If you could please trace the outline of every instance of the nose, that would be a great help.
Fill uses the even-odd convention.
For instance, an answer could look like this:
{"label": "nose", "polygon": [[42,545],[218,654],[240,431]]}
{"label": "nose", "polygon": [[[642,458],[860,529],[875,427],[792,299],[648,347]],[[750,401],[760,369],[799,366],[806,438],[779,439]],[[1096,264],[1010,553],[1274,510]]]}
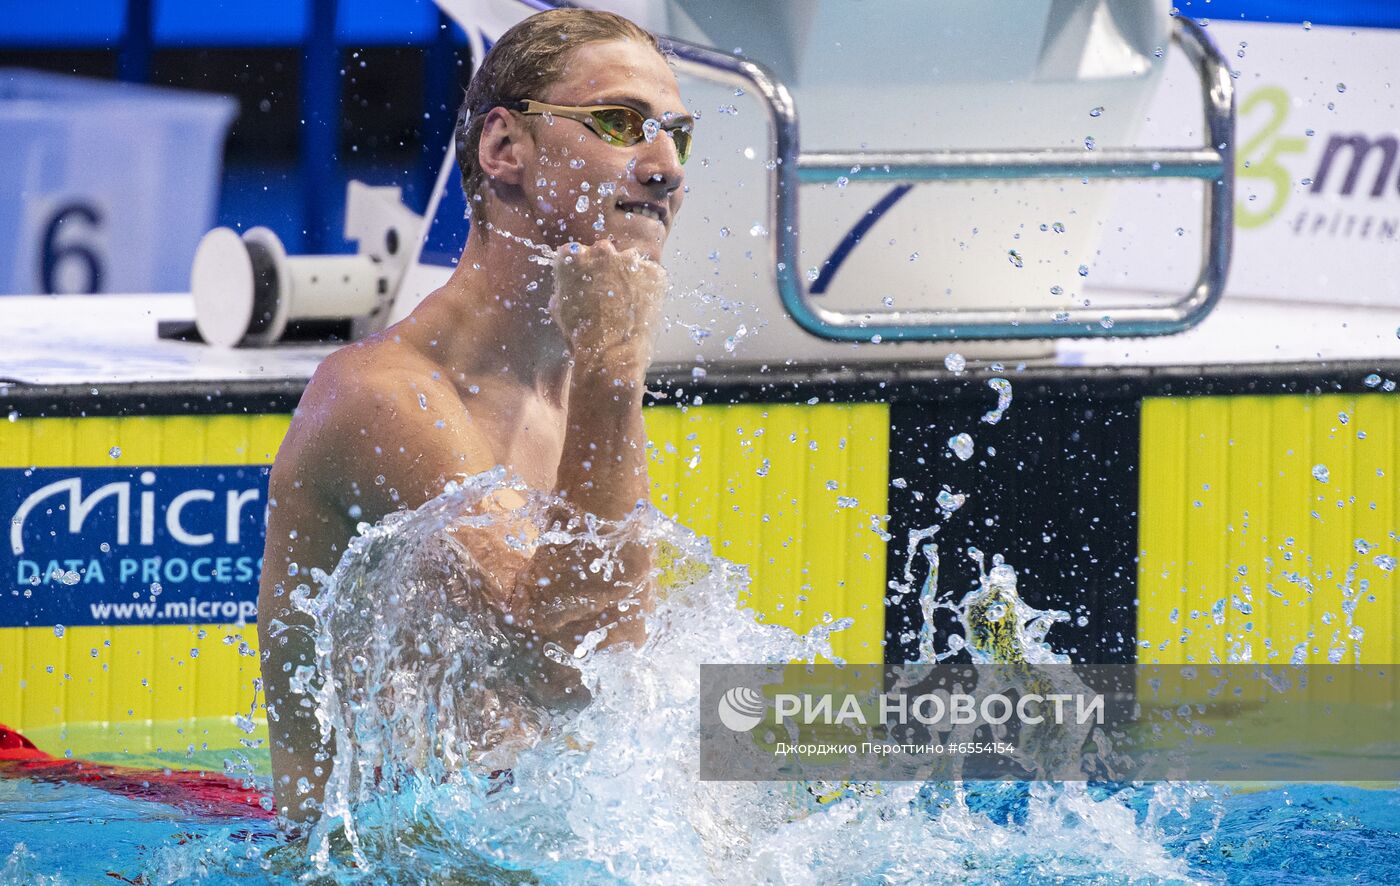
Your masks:
{"label": "nose", "polygon": [[663,188],[667,199],[680,188],[684,180],[684,169],[680,162],[677,146],[669,133],[661,132],[650,142],[639,142],[634,173],[637,180],[650,188]]}

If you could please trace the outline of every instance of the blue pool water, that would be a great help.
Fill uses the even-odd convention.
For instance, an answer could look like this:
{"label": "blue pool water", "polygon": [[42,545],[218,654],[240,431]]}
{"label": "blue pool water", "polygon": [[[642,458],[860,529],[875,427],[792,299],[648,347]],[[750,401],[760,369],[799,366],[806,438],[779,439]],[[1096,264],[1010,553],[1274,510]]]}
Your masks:
{"label": "blue pool water", "polygon": [[[1400,882],[1400,792],[1328,785],[1297,785],[1245,793],[1218,788],[1193,803],[1190,815],[1158,830],[1161,849],[1179,870],[1179,877],[1104,870],[1094,851],[1070,842],[1052,849],[1027,831],[1042,824],[1026,820],[1025,790],[1013,785],[970,785],[967,800],[975,827],[960,850],[940,862],[942,873],[978,882],[1031,883],[1057,876],[1067,883],[1140,882],[1276,883]],[[141,882],[154,884],[199,880],[212,883],[294,882],[307,871],[305,846],[276,832],[265,819],[198,819],[161,804],[115,796],[86,786],[37,784],[23,780],[0,780],[0,884]],[[536,879],[483,859],[475,860],[425,839],[422,853],[439,858],[443,881],[474,875],[479,882],[530,882]],[[598,863],[580,861],[576,867],[555,869],[554,882],[624,882]],[[864,883],[902,882],[898,859],[876,857],[866,860]],[[1140,819],[1147,814],[1146,803],[1132,798],[1124,804]],[[394,876],[382,869],[366,880],[385,883]],[[1017,837],[1022,835],[1035,851],[1017,850]]]}

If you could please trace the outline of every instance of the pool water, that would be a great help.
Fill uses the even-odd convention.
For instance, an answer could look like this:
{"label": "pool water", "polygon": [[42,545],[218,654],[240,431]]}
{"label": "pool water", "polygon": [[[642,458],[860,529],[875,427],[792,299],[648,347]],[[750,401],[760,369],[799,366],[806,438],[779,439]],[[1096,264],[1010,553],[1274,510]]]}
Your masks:
{"label": "pool water", "polygon": [[[1028,815],[1028,791],[1021,785],[984,783],[967,785],[966,841],[938,860],[937,871],[945,877],[997,883],[1039,882],[1057,876],[1069,882],[1202,882],[1265,883],[1400,882],[1400,792],[1331,785],[1295,785],[1258,790],[1203,789],[1187,815],[1157,829],[1161,859],[1146,857],[1143,871],[1103,863],[1092,839],[1049,846],[1032,832],[1045,824]],[[0,779],[0,884],[233,882],[294,882],[311,871],[304,842],[288,837],[263,818],[216,818],[192,816],[166,804],[117,796],[80,784],[38,784],[25,779]],[[626,882],[599,859],[577,859],[542,877],[438,844],[426,832],[419,851],[433,862],[442,882]],[[929,868],[878,854],[846,868],[860,883],[924,882]],[[1148,787],[1122,803],[1139,821],[1147,814]],[[395,881],[395,874],[380,868],[363,879],[378,882]],[[840,802],[818,814],[841,816]],[[342,869],[335,880],[354,880],[353,873]],[[694,882],[715,882],[701,871]],[[807,882],[824,882],[816,870]],[[417,880],[421,867],[403,881]]]}

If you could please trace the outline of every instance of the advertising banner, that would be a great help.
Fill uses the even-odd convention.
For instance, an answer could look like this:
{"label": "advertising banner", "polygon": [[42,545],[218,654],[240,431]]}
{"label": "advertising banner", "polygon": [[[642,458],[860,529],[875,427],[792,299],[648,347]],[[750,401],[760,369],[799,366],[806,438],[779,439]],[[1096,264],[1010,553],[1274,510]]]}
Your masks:
{"label": "advertising banner", "polygon": [[266,522],[266,495],[269,465],[117,468],[0,468],[0,508],[8,518],[8,532],[0,554],[0,570],[7,593],[0,611],[0,627],[237,622],[253,622]]}
{"label": "advertising banner", "polygon": [[[1400,30],[1210,20],[1207,30],[1235,72],[1237,118],[1235,238],[1227,295],[1360,305],[1400,305],[1400,109]],[[1090,275],[1095,287],[1182,291],[1196,272],[1200,239],[1201,189],[1168,183],[1124,187]],[[1145,145],[1193,145],[1201,142],[1201,94],[1197,79],[1179,52],[1168,51],[1169,66],[1138,141]],[[1100,117],[1116,112],[1105,106]]]}

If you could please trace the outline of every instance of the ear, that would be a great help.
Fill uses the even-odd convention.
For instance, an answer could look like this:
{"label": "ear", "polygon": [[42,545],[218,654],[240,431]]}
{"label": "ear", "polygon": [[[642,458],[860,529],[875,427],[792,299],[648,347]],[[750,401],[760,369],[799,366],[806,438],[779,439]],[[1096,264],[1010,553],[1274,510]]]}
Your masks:
{"label": "ear", "polygon": [[528,129],[519,118],[501,106],[490,109],[484,122],[478,153],[478,164],[488,179],[518,187],[523,181],[524,165],[532,148]]}

